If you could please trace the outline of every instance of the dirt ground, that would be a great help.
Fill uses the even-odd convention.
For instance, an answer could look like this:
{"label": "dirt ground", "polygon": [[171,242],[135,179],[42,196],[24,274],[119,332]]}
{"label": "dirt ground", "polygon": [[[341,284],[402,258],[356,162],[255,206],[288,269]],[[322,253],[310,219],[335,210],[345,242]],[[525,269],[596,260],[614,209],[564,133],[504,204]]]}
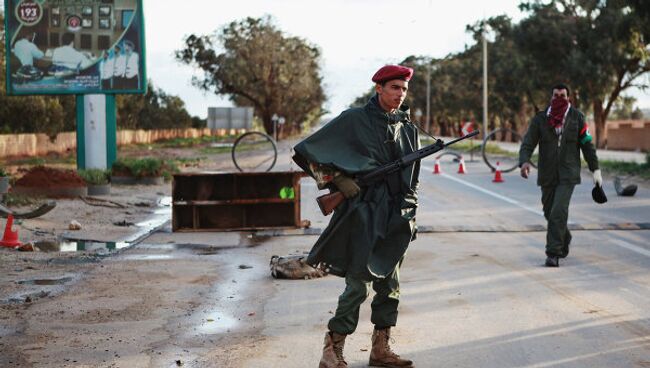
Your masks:
{"label": "dirt ground", "polygon": [[[217,255],[220,248],[172,244],[148,247],[142,243],[134,248],[127,245],[140,241],[155,230],[170,231],[168,221],[142,223],[158,218],[169,219],[171,183],[150,186],[113,185],[110,195],[96,197],[110,202],[57,199],[57,205],[52,211],[38,218],[14,222],[21,241],[35,243],[43,249],[33,252],[21,252],[0,246],[0,367],[141,367],[198,366],[213,367],[236,366],[230,363],[250,354],[260,338],[253,327],[240,328],[236,331],[218,330],[228,321],[223,321],[219,311],[224,310],[223,304],[235,297],[214,297],[216,285],[237,283],[238,276],[267,271],[263,264],[251,271],[249,266],[215,273],[225,262]],[[232,164],[228,154],[203,154],[194,149],[149,149],[145,147],[128,147],[119,153],[124,156],[149,156],[186,159],[190,164],[181,171],[232,171]],[[249,322],[246,326],[255,326],[261,302],[251,304],[247,309],[236,308],[232,313]],[[223,244],[224,248],[242,246],[242,240],[237,238],[230,244]],[[73,219],[81,224],[81,230],[68,229]],[[202,333],[200,329],[211,329],[221,333]],[[244,298],[245,290],[238,290],[237,298]],[[254,295],[250,299],[261,301],[264,295]],[[28,208],[11,208],[22,212]],[[0,221],[4,231],[5,219]]]}
{"label": "dirt ground", "polygon": [[[57,200],[56,208],[42,217],[23,221],[15,226],[22,242],[49,242],[50,247],[36,252],[21,252],[0,247],[0,367],[241,367],[241,361],[254,356],[269,346],[261,332],[264,301],[269,298],[273,283],[268,271],[268,254],[242,256],[242,252],[255,246],[255,240],[239,233],[173,236],[168,222],[137,226],[156,217],[164,217],[170,210],[171,182],[155,186],[112,185],[110,196],[98,197],[122,205],[117,207],[86,203],[80,199]],[[188,163],[182,171],[230,171],[234,169],[228,153],[213,154],[190,148],[151,149],[141,146],[121,149],[120,156],[150,156],[181,159]],[[72,219],[80,223],[81,230],[69,230]],[[67,242],[63,239],[94,240],[95,243]],[[245,287],[252,279],[260,286],[252,290]],[[136,246],[126,247],[131,242],[139,242]],[[159,232],[146,238],[154,229]]]}

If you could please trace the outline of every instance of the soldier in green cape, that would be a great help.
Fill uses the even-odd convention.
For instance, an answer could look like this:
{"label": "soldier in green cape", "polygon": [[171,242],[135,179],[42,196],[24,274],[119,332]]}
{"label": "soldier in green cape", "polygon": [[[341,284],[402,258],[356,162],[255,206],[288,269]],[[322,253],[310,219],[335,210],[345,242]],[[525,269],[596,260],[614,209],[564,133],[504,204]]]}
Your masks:
{"label": "soldier in green cape", "polygon": [[593,174],[594,183],[602,187],[602,178],[595,149],[584,114],[572,106],[569,101],[569,88],[562,83],[552,87],[552,99],[549,107],[544,111],[538,112],[531,120],[519,151],[519,163],[522,177],[528,178],[530,170],[530,159],[535,148],[539,143],[539,155],[537,184],[541,187],[543,210],[547,223],[546,252],[547,258],[545,263],[546,267],[559,267],[559,259],[567,257],[572,237],[567,226],[569,204],[575,185],[580,183],[581,157],[581,150],[590,170]]}
{"label": "soldier in green cape", "polygon": [[402,358],[393,352],[389,346],[390,328],[396,325],[399,299],[399,270],[409,243],[415,238],[417,229],[415,224],[419,163],[414,164],[388,177],[383,182],[361,188],[353,178],[395,160],[420,148],[418,130],[410,120],[408,107],[402,104],[406,96],[413,70],[399,65],[388,65],[379,69],[372,78],[376,93],[364,107],[346,110],[318,131],[295,146],[294,161],[315,179],[321,189],[329,188],[340,191],[347,200],[337,207],[329,224],[313,247],[307,259],[308,263],[327,268],[330,273],[345,277],[346,288],[339,298],[335,316],[329,320],[320,368],[347,367],[342,353],[346,336],[354,332],[357,327],[360,307],[372,288],[376,294],[373,299],[371,321],[375,326],[371,342],[370,365],[388,367],[413,367],[412,361]]}

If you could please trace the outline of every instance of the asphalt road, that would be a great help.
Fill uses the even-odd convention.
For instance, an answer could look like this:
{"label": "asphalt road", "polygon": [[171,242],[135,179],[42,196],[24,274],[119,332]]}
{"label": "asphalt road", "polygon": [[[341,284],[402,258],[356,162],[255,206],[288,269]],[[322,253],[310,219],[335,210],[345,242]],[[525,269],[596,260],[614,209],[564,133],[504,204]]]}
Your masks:
{"label": "asphalt road", "polygon": [[[402,269],[402,293],[398,326],[394,331],[395,351],[414,360],[421,367],[650,367],[650,230],[599,230],[610,224],[630,227],[629,223],[650,223],[650,192],[643,186],[633,198],[616,197],[611,181],[606,181],[608,204],[598,205],[591,200],[592,181],[587,171],[583,173],[583,184],[576,187],[570,209],[570,223],[576,227],[585,226],[593,230],[574,231],[570,256],[556,269],[543,268],[545,233],[540,231],[520,231],[532,225],[544,225],[538,188],[535,183],[535,174],[527,181],[514,173],[504,174],[505,183],[492,183],[493,176],[481,162],[468,162],[466,175],[456,174],[458,164],[450,161],[442,162],[443,175],[432,175],[433,161],[429,160],[422,167],[418,224],[426,230],[411,244]],[[270,280],[263,274],[253,287],[272,286],[271,298],[264,302],[264,327],[260,333],[267,338],[254,358],[241,363],[245,367],[317,367],[327,322],[336,306],[337,297],[344,288],[344,280],[332,276],[314,280]],[[372,327],[369,321],[370,300],[363,304],[358,330],[346,342],[345,354],[350,367],[367,366]],[[247,251],[251,259],[264,265],[264,256],[308,251],[316,236],[284,236],[271,238],[255,252]],[[311,220],[314,227],[323,229],[327,220],[319,214],[313,200],[318,191],[308,178],[303,183],[303,217]],[[289,164],[281,158],[279,168]]]}
{"label": "asphalt road", "polygon": [[[507,368],[512,367],[650,367],[650,230],[637,230],[650,224],[650,187],[641,187],[634,198],[617,197],[608,177],[605,187],[610,202],[599,206],[590,199],[591,177],[585,170],[583,184],[576,187],[570,209],[570,225],[574,230],[570,256],[556,269],[543,268],[545,236],[539,189],[535,184],[535,175],[526,181],[514,173],[504,174],[505,183],[492,183],[493,175],[482,162],[467,162],[467,174],[457,174],[458,163],[442,160],[443,175],[432,175],[434,160],[426,160],[422,166],[418,216],[421,233],[409,248],[401,273],[401,296],[398,324],[393,333],[395,351],[414,360],[417,367]],[[344,286],[343,279],[332,276],[309,280],[278,280],[271,278],[268,266],[271,256],[307,253],[330,218],[321,215],[314,201],[319,192],[310,178],[301,181],[301,215],[312,222],[310,231],[291,231],[272,235],[229,232],[172,233],[169,226],[138,243],[98,262],[81,266],[75,282],[66,291],[30,304],[6,307],[11,314],[0,322],[0,346],[11,348],[0,355],[0,366],[9,361],[12,367],[145,367],[292,368],[317,367],[327,326]],[[367,367],[372,328],[369,299],[362,307],[358,330],[346,340],[345,355],[350,367]],[[281,142],[277,170],[299,169],[290,160],[292,142]],[[23,260],[16,256],[17,267],[23,268]],[[13,312],[22,317],[14,322]]]}

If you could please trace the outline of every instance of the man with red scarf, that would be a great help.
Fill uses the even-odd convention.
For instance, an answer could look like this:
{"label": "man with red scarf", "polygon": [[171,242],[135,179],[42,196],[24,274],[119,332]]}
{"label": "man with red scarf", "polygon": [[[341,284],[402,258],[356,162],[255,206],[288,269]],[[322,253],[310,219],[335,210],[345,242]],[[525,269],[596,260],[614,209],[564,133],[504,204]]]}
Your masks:
{"label": "man with red scarf", "polygon": [[546,110],[538,112],[531,120],[519,151],[519,163],[522,178],[528,178],[530,171],[530,157],[539,143],[539,155],[537,184],[541,187],[544,217],[548,220],[546,243],[546,267],[559,267],[559,259],[567,257],[572,236],[567,227],[569,204],[575,185],[580,183],[581,157],[581,150],[590,170],[593,174],[594,183],[602,187],[602,178],[594,145],[583,113],[571,106],[569,99],[570,90],[565,84],[558,84],[552,88],[552,97],[550,105]]}

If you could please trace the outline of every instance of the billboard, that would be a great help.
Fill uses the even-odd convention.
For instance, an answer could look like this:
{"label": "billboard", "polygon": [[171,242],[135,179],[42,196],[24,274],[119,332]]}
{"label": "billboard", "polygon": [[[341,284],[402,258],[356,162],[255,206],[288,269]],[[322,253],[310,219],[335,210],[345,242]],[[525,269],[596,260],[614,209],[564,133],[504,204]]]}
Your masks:
{"label": "billboard", "polygon": [[250,130],[253,126],[253,121],[254,109],[251,107],[209,107],[208,112],[207,127],[211,129],[245,129]]}
{"label": "billboard", "polygon": [[51,94],[146,93],[145,44],[142,0],[5,0],[5,12],[7,83],[7,93],[14,95]]}

